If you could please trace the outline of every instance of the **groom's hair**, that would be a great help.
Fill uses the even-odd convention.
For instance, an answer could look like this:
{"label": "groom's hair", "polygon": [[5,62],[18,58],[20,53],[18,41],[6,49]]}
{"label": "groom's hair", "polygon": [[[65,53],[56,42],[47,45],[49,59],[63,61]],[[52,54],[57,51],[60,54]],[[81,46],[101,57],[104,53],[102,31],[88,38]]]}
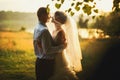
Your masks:
{"label": "groom's hair", "polygon": [[40,7],[37,12],[37,16],[39,21],[44,22],[44,18],[47,16],[48,16],[49,13],[48,12],[46,7]]}
{"label": "groom's hair", "polygon": [[56,11],[55,14],[55,19],[59,22],[63,24],[67,21],[67,16],[64,12],[60,11]]}

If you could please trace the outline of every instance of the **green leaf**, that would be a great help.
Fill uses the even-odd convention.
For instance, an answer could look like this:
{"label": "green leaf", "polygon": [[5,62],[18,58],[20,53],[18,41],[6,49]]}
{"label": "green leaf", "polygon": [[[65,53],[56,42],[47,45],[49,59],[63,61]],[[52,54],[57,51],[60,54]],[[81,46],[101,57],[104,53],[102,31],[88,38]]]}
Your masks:
{"label": "green leaf", "polygon": [[96,2],[94,2],[94,5],[96,5]]}
{"label": "green leaf", "polygon": [[77,11],[81,10],[79,9],[81,8],[76,6],[75,9]]}
{"label": "green leaf", "polygon": [[69,8],[68,11],[68,13],[73,9]]}
{"label": "green leaf", "polygon": [[95,0],[84,0],[84,2],[90,2],[88,1],[92,2]]}
{"label": "green leaf", "polygon": [[58,10],[61,6],[61,4],[56,3],[55,6]]}
{"label": "green leaf", "polygon": [[92,16],[92,19],[96,18],[94,17],[96,16]]}
{"label": "green leaf", "polygon": [[94,13],[98,13],[98,9],[96,9],[92,11],[96,12]]}
{"label": "green leaf", "polygon": [[49,3],[46,8],[47,8],[47,12],[49,13],[50,12]]}
{"label": "green leaf", "polygon": [[74,3],[72,3],[71,6],[74,6]]}
{"label": "green leaf", "polygon": [[87,4],[85,4],[83,8],[82,8],[85,14],[86,13],[88,15],[90,15],[92,12],[91,13],[92,7]]}
{"label": "green leaf", "polygon": [[93,8],[95,8],[95,5],[93,5]]}
{"label": "green leaf", "polygon": [[66,13],[68,10],[65,10]]}
{"label": "green leaf", "polygon": [[62,5],[64,2],[64,0],[61,0]]}
{"label": "green leaf", "polygon": [[84,2],[89,2],[89,0],[84,0]]}
{"label": "green leaf", "polygon": [[95,0],[84,0],[84,2],[90,2],[88,1],[92,2]]}
{"label": "green leaf", "polygon": [[77,2],[76,5],[77,6],[81,5],[83,3],[81,2]]}
{"label": "green leaf", "polygon": [[90,0],[92,2],[95,0]]}
{"label": "green leaf", "polygon": [[72,17],[75,13],[71,11],[70,14]]}

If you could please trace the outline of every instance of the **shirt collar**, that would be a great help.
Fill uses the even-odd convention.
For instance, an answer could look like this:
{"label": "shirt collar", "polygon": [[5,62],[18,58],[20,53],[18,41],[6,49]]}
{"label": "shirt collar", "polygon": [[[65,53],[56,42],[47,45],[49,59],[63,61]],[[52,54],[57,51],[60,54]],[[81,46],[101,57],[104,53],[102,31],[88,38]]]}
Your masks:
{"label": "shirt collar", "polygon": [[47,25],[46,24],[39,21],[39,25],[40,24],[44,26],[47,27]]}

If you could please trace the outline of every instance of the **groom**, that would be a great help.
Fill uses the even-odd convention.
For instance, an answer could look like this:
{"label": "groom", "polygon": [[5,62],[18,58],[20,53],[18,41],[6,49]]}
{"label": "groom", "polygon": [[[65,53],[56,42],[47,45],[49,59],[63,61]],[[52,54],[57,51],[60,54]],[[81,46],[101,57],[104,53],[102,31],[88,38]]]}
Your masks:
{"label": "groom", "polygon": [[38,9],[37,14],[38,20],[39,22],[37,26],[35,27],[34,32],[34,42],[33,40],[34,49],[36,57],[35,71],[36,75],[36,80],[47,80],[53,75],[54,69],[54,61],[55,61],[54,59],[55,53],[63,52],[62,51],[65,47],[66,49],[66,45],[63,44],[58,46],[54,46],[54,42],[47,28],[46,23],[49,19],[49,13],[47,12],[47,8],[43,7],[42,7]]}

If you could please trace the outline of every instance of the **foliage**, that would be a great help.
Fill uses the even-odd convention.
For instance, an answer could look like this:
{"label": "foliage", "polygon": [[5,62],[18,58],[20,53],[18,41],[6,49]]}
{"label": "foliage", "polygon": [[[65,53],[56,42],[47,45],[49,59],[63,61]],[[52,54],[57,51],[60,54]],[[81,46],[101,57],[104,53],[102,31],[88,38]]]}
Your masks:
{"label": "foliage", "polygon": [[[71,17],[72,16],[75,14],[74,10],[78,11],[83,10],[83,12],[87,14],[88,15],[89,15],[93,12],[98,13],[98,9],[95,8],[96,4],[94,1],[95,0],[82,0],[84,1],[71,0],[72,2],[71,3],[71,7],[66,10],[65,11],[71,14],[72,13]],[[120,0],[113,0],[113,11],[115,12],[119,12],[120,10],[119,3],[120,5]],[[55,6],[57,9],[61,9],[59,8],[64,4],[65,0],[57,0],[56,4],[55,2]],[[94,5],[91,6],[89,3],[93,3]],[[83,6],[81,9],[82,4]],[[56,0],[51,0],[54,1]]]}
{"label": "foliage", "polygon": [[[72,16],[76,13],[74,12],[77,11],[77,12],[81,10],[83,10],[84,13],[88,15],[89,15],[93,12],[98,13],[98,11],[95,7],[96,3],[95,4],[94,0],[82,0],[84,1],[71,0],[71,7],[70,7],[64,11],[67,12]],[[65,0],[57,0],[57,2],[55,4],[55,8],[60,9],[63,4],[64,4]],[[92,6],[88,3],[94,3]],[[51,0],[54,1],[56,0]],[[48,7],[47,6],[47,8],[48,8]]]}
{"label": "foliage", "polygon": [[78,24],[80,27],[81,28],[88,28],[88,22],[89,20],[88,19],[84,20],[83,21],[84,16],[82,15],[80,15],[79,18]]}
{"label": "foliage", "polygon": [[109,15],[111,16],[111,18],[110,23],[108,29],[106,29],[106,32],[110,35],[114,37],[116,36],[119,37],[120,35],[120,12],[118,13]]}
{"label": "foliage", "polygon": [[26,28],[22,26],[20,30],[21,31],[25,31],[26,29]]}
{"label": "foliage", "polygon": [[82,8],[85,14],[86,12],[89,16],[92,12],[91,11],[92,7],[87,4],[85,4],[83,8]]}
{"label": "foliage", "polygon": [[110,15],[106,16],[101,16],[96,18],[96,22],[93,24],[92,28],[96,28],[101,29],[103,30],[105,34],[110,35],[112,37],[117,37],[115,36],[119,37],[120,35],[120,12],[115,14],[111,13]]}
{"label": "foliage", "polygon": [[113,0],[113,11],[116,12],[120,12],[120,0]]}
{"label": "foliage", "polygon": [[21,26],[23,26],[27,29],[28,28],[32,28],[36,25],[37,21],[37,17],[35,13],[31,13],[19,12],[5,11],[0,11],[0,30],[4,30],[8,29],[9,30],[16,30],[14,31],[19,30],[20,30]]}
{"label": "foliage", "polygon": [[34,19],[36,17],[35,13],[27,13],[19,12],[5,11],[0,11],[0,21],[5,20],[12,20],[10,19],[15,20],[29,20],[27,21]]}
{"label": "foliage", "polygon": [[61,4],[56,3],[55,6],[58,10],[61,6]]}
{"label": "foliage", "polygon": [[[92,16],[92,17],[95,21],[94,25],[93,23],[91,27],[92,28],[102,29],[103,30],[105,34],[112,36],[110,37],[115,37],[115,36],[119,37],[120,35],[120,9],[119,4],[120,6],[120,0],[113,0],[113,12],[109,13],[111,14],[107,16],[105,15],[100,15],[99,17],[97,16]],[[92,7],[87,4],[84,4],[83,8],[82,9],[84,12],[85,13],[89,15],[92,13],[91,11],[93,7],[96,7],[94,6]],[[87,18],[84,22],[81,16],[79,19],[79,23],[80,27],[88,28],[87,22],[89,19],[87,21]],[[97,13],[99,12],[98,9],[94,9],[93,11]],[[84,0],[85,2],[89,2],[89,0]]]}

